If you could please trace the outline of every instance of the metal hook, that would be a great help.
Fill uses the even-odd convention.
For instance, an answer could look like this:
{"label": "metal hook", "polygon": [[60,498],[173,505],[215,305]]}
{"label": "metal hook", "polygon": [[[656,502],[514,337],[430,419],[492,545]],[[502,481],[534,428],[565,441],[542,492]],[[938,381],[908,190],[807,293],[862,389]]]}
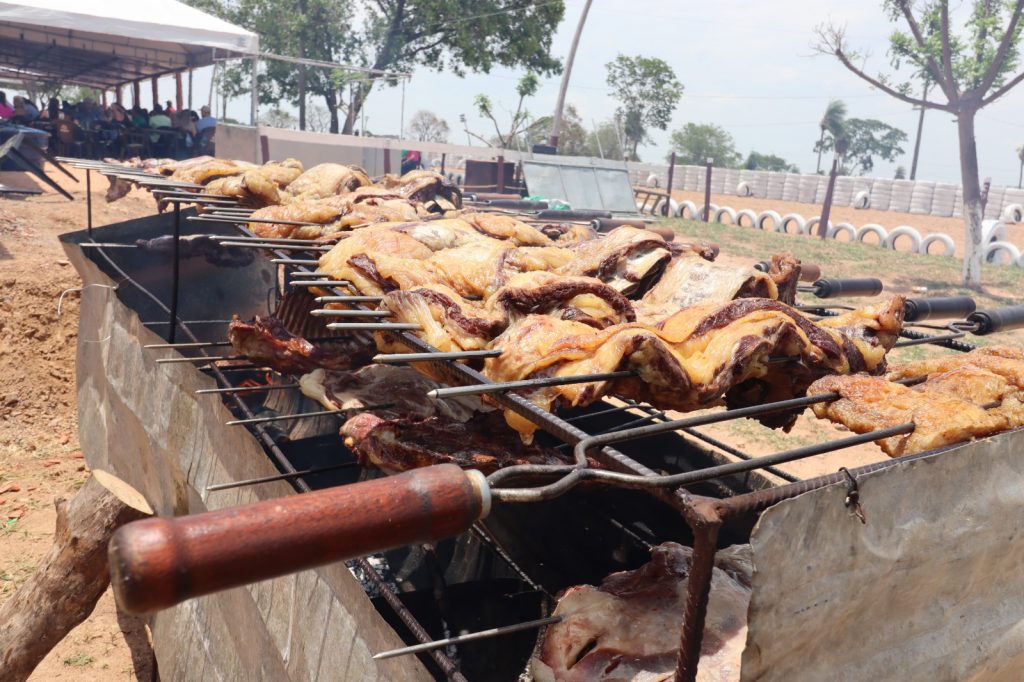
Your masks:
{"label": "metal hook", "polygon": [[866,518],[864,510],[859,498],[859,488],[857,480],[846,467],[840,467],[839,471],[843,473],[848,480],[847,485],[847,494],[844,503],[847,508],[851,510],[851,514],[856,516],[860,520],[862,524],[866,524]]}

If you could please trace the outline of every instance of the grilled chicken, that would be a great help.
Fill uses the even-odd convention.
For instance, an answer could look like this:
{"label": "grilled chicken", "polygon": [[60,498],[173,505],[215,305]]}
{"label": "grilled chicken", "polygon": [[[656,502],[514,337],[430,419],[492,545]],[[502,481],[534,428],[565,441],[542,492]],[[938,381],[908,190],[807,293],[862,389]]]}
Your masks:
{"label": "grilled chicken", "polygon": [[[957,355],[912,362],[893,368],[887,378],[858,376],[824,378],[811,386],[809,394],[836,392],[842,397],[838,400],[813,406],[816,416],[841,424],[858,434],[907,423],[915,424],[914,432],[881,440],[877,443],[889,456],[902,456],[967,441],[1024,425],[1024,350],[1003,346],[995,346]],[[894,380],[926,378],[924,382],[908,388]]]}
{"label": "grilled chicken", "polygon": [[372,184],[371,180],[364,170],[356,166],[350,166],[334,163],[324,163],[311,167],[289,184],[287,191],[282,197],[283,203],[291,203],[313,199],[319,199],[350,192],[359,187]]}
{"label": "grilled chicken", "polygon": [[[362,203],[355,201],[356,193],[266,207],[253,212],[251,218],[257,218],[260,222],[249,222],[249,229],[257,236],[268,238],[317,239],[338,232],[370,224],[416,220],[418,216],[415,206],[407,201],[399,199],[382,199],[364,195]],[[276,220],[317,223],[311,226],[301,226],[284,223],[262,222],[266,220]]]}
{"label": "grilled chicken", "polygon": [[[683,309],[655,328],[636,323],[616,325],[599,331],[580,323],[536,315],[525,317],[494,340],[493,347],[503,349],[502,356],[486,359],[484,372],[492,381],[512,381],[536,377],[571,376],[631,369],[637,375],[619,380],[565,385],[536,389],[524,395],[545,411],[587,405],[608,392],[646,402],[664,409],[690,411],[725,402],[730,408],[801,396],[812,381],[824,375],[884,371],[885,354],[893,346],[902,323],[904,300],[897,296],[885,304],[816,323],[782,303],[765,299],[741,299],[724,304],[710,303]],[[536,426],[512,412],[505,414],[510,424],[529,439]],[[785,413],[763,416],[762,422],[775,427],[789,428],[797,415]]]}
{"label": "grilled chicken", "polygon": [[[560,595],[553,615],[562,617],[561,621],[548,627],[529,667],[535,682],[664,681],[673,679],[684,618],[686,593],[692,562],[692,549],[668,541],[651,549],[651,561],[638,569],[610,574],[597,587],[586,585],[571,587]],[[718,552],[712,573],[711,588],[704,628],[701,656],[696,679],[700,682],[722,682],[739,680],[742,655],[746,642],[747,610],[751,595],[752,568],[749,545],[737,545]]]}
{"label": "grilled chicken", "polygon": [[247,162],[218,159],[213,158],[200,163],[189,165],[184,164],[177,166],[170,176],[171,180],[179,182],[205,185],[210,182],[217,179],[241,174],[247,170],[258,167]]}
{"label": "grilled chicken", "polygon": [[462,195],[458,187],[448,181],[441,174],[427,170],[413,170],[399,177],[392,175],[386,175],[379,185],[384,187],[397,190],[403,197],[415,202],[430,205],[433,210],[440,212],[462,208]]}

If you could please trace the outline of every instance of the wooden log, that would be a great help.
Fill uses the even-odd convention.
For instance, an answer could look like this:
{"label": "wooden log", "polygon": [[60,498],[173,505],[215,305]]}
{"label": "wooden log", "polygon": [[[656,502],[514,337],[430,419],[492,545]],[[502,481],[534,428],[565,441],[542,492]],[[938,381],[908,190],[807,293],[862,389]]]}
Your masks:
{"label": "wooden log", "polygon": [[49,553],[35,572],[0,609],[0,681],[19,682],[25,680],[58,642],[89,616],[110,582],[105,552],[111,535],[121,525],[148,516],[144,499],[132,500],[138,493],[109,474],[101,477],[116,493],[107,488],[94,474],[70,501],[62,498],[56,501],[57,518],[54,543]]}

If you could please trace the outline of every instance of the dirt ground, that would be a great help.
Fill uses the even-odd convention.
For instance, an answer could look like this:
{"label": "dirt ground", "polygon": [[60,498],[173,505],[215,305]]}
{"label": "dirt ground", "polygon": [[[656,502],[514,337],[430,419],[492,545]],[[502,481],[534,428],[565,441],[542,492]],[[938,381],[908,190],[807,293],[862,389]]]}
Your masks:
{"label": "dirt ground", "polygon": [[[77,440],[74,364],[79,296],[77,276],[57,243],[58,234],[85,228],[84,182],[75,183],[54,171],[50,176],[75,195],[74,204],[51,192],[24,199],[0,199],[0,462],[0,604],[29,576],[50,547],[56,516],[53,503],[57,497],[72,495],[89,476]],[[61,642],[37,670],[32,680],[94,681],[152,679],[152,662],[144,622],[118,613],[109,589],[90,618]],[[747,422],[708,428],[708,432],[752,453],[770,452],[847,435],[813,418],[803,417],[791,434],[780,434]],[[836,207],[832,219],[860,225],[874,221],[888,228],[907,223],[923,231],[943,231],[962,243],[960,221]],[[112,205],[102,200],[107,181],[93,178],[94,222],[96,226],[153,213],[152,197],[138,189]],[[877,446],[869,445],[784,466],[789,472],[807,477],[884,458]],[[796,212],[808,218],[819,214],[815,205],[715,196],[715,203],[731,207]],[[732,237],[720,239],[725,262],[750,262],[750,256],[730,255],[730,248],[738,251],[747,233],[738,231]],[[888,291],[910,292],[913,287],[896,272],[881,274]],[[0,173],[0,183],[36,185],[19,175]],[[1024,227],[1012,226],[1010,239],[1024,247]],[[702,202],[700,195],[678,192],[677,197]]]}
{"label": "dirt ground", "polygon": [[[78,442],[75,397],[75,352],[79,298],[77,273],[64,257],[56,236],[85,227],[84,181],[77,184],[55,172],[51,176],[77,198],[73,203],[54,193],[23,199],[0,199],[0,473],[0,603],[4,602],[32,572],[51,546],[56,517],[54,499],[72,496],[89,476]],[[35,671],[32,681],[62,680],[80,682],[151,679],[151,658],[145,625],[140,619],[118,614],[109,588],[90,617],[58,645]],[[107,183],[94,177],[95,225],[100,225],[150,213],[153,203],[146,195],[137,193],[109,206],[101,198]],[[17,186],[34,185],[20,174],[0,173],[0,182]]]}

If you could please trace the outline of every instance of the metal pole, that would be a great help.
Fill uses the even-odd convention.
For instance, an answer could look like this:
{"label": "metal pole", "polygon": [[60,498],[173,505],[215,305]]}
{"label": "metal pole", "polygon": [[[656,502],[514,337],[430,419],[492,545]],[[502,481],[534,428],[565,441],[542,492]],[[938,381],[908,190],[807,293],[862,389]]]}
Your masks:
{"label": "metal pole", "polygon": [[91,170],[87,169],[86,174],[86,184],[87,206],[87,233],[90,238],[92,237],[93,221],[92,201],[91,184]]}
{"label": "metal pole", "polygon": [[674,174],[674,167],[676,163],[676,154],[673,150],[671,154],[668,168],[666,192],[668,196],[665,203],[664,215],[668,216],[671,211],[671,206],[670,208]]}
{"label": "metal pole", "polygon": [[713,158],[708,158],[706,161],[705,196],[704,201],[704,206],[702,212],[702,218],[705,223],[709,222],[710,216],[711,183],[713,164]]}
{"label": "metal pole", "polygon": [[168,343],[174,343],[176,338],[180,275],[180,209],[181,205],[180,201],[174,201],[173,206],[174,213],[173,230],[172,275],[172,286],[169,310],[169,322]]}
{"label": "metal pole", "polygon": [[252,55],[251,80],[251,100],[250,117],[251,125],[255,126],[257,124],[258,110],[258,95],[257,91],[258,79],[258,73],[259,55]]}
{"label": "metal pole", "polygon": [[[914,150],[909,178],[911,180],[915,180],[919,156],[925,112],[925,107],[921,105]],[[926,100],[930,84],[926,80],[922,97],[922,100]]]}
{"label": "metal pole", "polygon": [[497,164],[496,193],[503,193],[505,186],[504,157],[499,155],[497,158]]}
{"label": "metal pole", "polygon": [[833,160],[818,226],[818,236],[824,239],[827,237],[829,220],[835,184],[838,173],[838,158],[834,156]]}
{"label": "metal pole", "polygon": [[405,97],[405,89],[406,83],[405,79],[402,79],[401,97],[400,118],[400,128],[398,138],[402,139],[404,132],[404,119]]}
{"label": "metal pole", "polygon": [[443,176],[445,174],[446,154],[447,153],[442,153],[440,171]]}
{"label": "metal pole", "polygon": [[175,104],[176,110],[180,112],[184,106],[183,82],[180,71],[174,73],[175,81]]}
{"label": "metal pole", "polygon": [[193,79],[194,69],[189,69],[188,74],[188,109],[193,111]]}
{"label": "metal pole", "polygon": [[218,69],[218,63],[214,63],[211,73],[209,96],[206,104],[211,108],[211,113],[215,111],[214,89],[214,85],[217,79]]}
{"label": "metal pole", "polygon": [[152,107],[150,108],[155,108],[159,103],[159,99],[158,78],[154,76],[151,80]]}
{"label": "metal pole", "polygon": [[586,0],[585,4],[580,17],[567,59],[560,86],[559,93],[554,114],[549,144],[557,150],[567,90],[576,53],[582,32],[592,1]]}

